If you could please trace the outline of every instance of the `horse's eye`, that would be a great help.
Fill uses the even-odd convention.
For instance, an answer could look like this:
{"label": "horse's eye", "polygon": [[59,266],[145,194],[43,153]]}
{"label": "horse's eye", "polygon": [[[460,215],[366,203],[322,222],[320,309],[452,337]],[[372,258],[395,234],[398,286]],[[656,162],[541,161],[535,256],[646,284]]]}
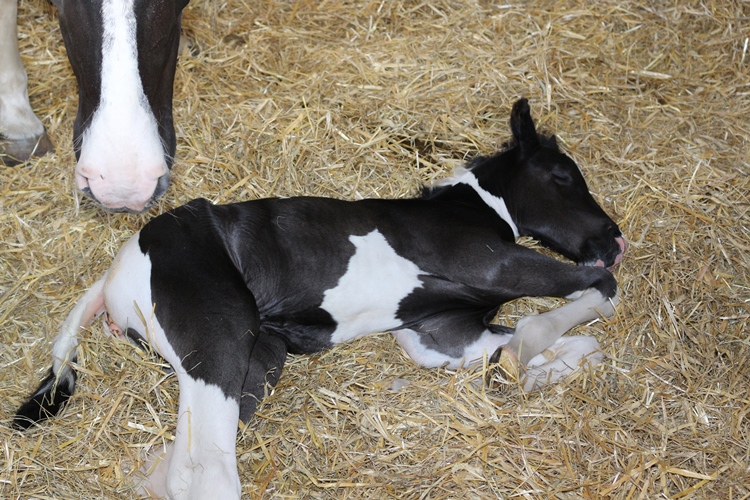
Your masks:
{"label": "horse's eye", "polygon": [[570,173],[563,170],[558,170],[556,169],[551,172],[552,179],[558,184],[561,185],[570,185],[573,183],[573,179]]}

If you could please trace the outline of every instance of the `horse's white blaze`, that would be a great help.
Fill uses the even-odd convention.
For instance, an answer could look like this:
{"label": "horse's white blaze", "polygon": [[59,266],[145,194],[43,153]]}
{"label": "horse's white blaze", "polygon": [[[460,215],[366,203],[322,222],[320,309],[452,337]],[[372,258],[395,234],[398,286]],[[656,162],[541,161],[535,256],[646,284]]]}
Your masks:
{"label": "horse's white blaze", "polygon": [[[180,391],[178,423],[171,458],[158,465],[152,483],[144,487],[154,491],[165,491],[170,498],[240,498],[240,484],[237,471],[235,450],[237,426],[239,418],[239,406],[236,401],[227,398],[219,387],[193,378],[182,367],[181,360],[170,344],[154,312],[158,305],[153,305],[150,286],[151,260],[140,251],[138,232],[121,249],[107,275],[104,286],[104,299],[109,317],[120,329],[133,328],[167,361],[172,365],[178,378]],[[165,480],[167,484],[153,484]]]}
{"label": "horse's white blaze", "polygon": [[352,236],[348,239],[356,246],[355,253],[349,261],[346,272],[340,279],[336,287],[326,291],[321,307],[332,315],[338,326],[330,339],[335,343],[340,343],[374,331],[384,331],[394,329],[402,324],[396,315],[401,301],[416,289],[423,286],[418,276],[425,274],[412,262],[398,255],[379,231],[375,230],[364,236]]}
{"label": "horse's white blaze", "polygon": [[18,52],[18,47],[16,26],[17,18],[17,0],[0,0],[0,135],[12,140],[33,138],[41,135],[44,131],[43,125],[35,115],[30,105],[27,93],[27,76]]}
{"label": "horse's white blaze", "polygon": [[473,172],[462,168],[457,170],[454,176],[444,181],[439,183],[439,185],[447,185],[466,184],[473,188],[486,204],[496,212],[511,228],[515,237],[519,237],[519,231],[511,216],[503,198],[495,196],[484,189],[480,186],[478,180]]}
{"label": "horse's white blaze", "polygon": [[76,171],[77,185],[82,189],[89,187],[96,198],[107,208],[127,207],[138,211],[147,204],[154,192],[159,178],[168,172],[157,124],[143,90],[139,72],[136,39],[136,21],[133,9],[133,0],[106,0],[102,3],[103,35],[101,78],[101,100],[88,128],[82,135],[81,152]]}
{"label": "horse's white blaze", "polygon": [[490,357],[500,347],[508,343],[513,335],[509,334],[496,334],[486,331],[472,344],[466,347],[462,357],[455,357],[427,348],[422,344],[420,334],[408,329],[404,329],[393,332],[396,339],[412,360],[421,366],[430,368],[442,366],[447,363],[447,368],[456,369],[462,366],[467,367],[482,361],[485,356]]}

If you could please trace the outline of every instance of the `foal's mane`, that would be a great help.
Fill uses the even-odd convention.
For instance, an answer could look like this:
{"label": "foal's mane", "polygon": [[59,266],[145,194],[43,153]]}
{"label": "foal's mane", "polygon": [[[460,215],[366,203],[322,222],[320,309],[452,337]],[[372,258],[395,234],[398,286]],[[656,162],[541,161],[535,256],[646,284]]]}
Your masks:
{"label": "foal's mane", "polygon": [[[497,159],[505,153],[512,150],[518,146],[518,142],[514,137],[503,143],[500,147],[499,151],[491,156],[481,155],[476,156],[470,159],[464,164],[455,168],[451,176],[422,186],[419,198],[424,199],[432,199],[439,196],[445,191],[456,184],[456,180],[468,172],[480,167],[489,161]],[[554,134],[538,133],[538,139],[541,147],[552,150],[556,152],[561,152]]]}

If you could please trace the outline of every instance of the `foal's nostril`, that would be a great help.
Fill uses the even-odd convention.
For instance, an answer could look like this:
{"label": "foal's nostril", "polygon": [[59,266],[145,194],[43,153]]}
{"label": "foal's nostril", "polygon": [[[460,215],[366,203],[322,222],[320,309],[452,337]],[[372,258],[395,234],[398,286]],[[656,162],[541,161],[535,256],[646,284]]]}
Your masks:
{"label": "foal's nostril", "polygon": [[615,237],[615,241],[616,241],[619,247],[619,251],[620,255],[624,254],[628,248],[628,244],[626,239],[621,235]]}
{"label": "foal's nostril", "polygon": [[612,271],[616,266],[620,264],[623,259],[625,252],[627,248],[627,242],[618,230],[618,235],[609,241],[614,242],[610,248],[610,252],[611,262],[606,267]]}
{"label": "foal's nostril", "polygon": [[618,226],[612,222],[610,222],[606,224],[604,229],[607,234],[614,238],[623,236]]}
{"label": "foal's nostril", "polygon": [[609,236],[610,240],[616,242],[618,249],[618,254],[623,254],[627,248],[627,242],[618,226],[612,223],[607,229]]}

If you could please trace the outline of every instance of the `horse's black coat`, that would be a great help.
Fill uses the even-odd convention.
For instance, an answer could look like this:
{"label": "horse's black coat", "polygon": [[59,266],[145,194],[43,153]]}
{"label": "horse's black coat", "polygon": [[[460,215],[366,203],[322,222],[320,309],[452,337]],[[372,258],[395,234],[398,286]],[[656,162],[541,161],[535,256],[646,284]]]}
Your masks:
{"label": "horse's black coat", "polygon": [[103,32],[102,14],[99,2],[75,1],[57,1],[58,13],[62,34],[69,60],[78,84],[79,101],[77,115],[74,124],[74,134],[73,143],[77,159],[80,155],[81,136],[90,123],[92,116],[98,107],[101,93],[101,75]]}
{"label": "horse's black coat", "polygon": [[[165,152],[165,157],[168,167],[171,168],[176,150],[176,138],[174,128],[172,108],[173,88],[180,39],[182,11],[189,0],[172,1],[136,0],[134,10],[139,21],[136,25],[136,41],[138,49],[138,65],[144,92],[154,115],[159,125],[159,132]],[[167,177],[154,194],[154,198],[160,197],[167,189]]]}

